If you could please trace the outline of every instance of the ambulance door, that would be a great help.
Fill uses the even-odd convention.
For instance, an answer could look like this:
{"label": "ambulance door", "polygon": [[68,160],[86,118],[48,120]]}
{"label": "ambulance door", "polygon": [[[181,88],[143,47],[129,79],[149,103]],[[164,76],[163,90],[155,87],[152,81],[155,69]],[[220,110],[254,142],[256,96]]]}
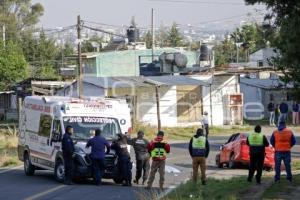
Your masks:
{"label": "ambulance door", "polygon": [[54,163],[52,162],[53,150],[54,150],[51,144],[50,139],[52,128],[53,121],[53,117],[49,115],[43,114],[42,113],[40,118],[39,137],[39,144],[40,158],[38,159],[38,163],[42,165],[50,168],[54,168]]}

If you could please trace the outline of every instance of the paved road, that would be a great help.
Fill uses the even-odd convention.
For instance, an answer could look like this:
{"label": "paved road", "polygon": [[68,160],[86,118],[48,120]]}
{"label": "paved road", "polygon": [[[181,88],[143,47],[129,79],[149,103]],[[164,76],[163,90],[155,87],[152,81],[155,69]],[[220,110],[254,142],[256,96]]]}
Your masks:
{"label": "paved road", "polygon": [[[67,200],[74,200],[78,199],[82,200],[87,199],[101,199],[105,200],[116,199],[128,200],[141,199],[154,199],[148,195],[150,194],[142,186],[124,187],[115,184],[110,180],[104,180],[103,186],[97,187],[93,185],[89,179],[79,184],[68,186],[59,184],[55,181],[52,173],[48,171],[37,171],[35,175],[31,177],[25,176],[22,167],[13,169],[0,169],[0,199],[11,200],[21,199],[30,200],[58,200],[62,199]],[[166,188],[170,188],[174,187],[190,177],[191,175],[191,161],[187,149],[188,145],[185,141],[181,143],[175,143],[171,145],[171,152],[167,161],[166,176]],[[242,169],[231,170],[227,169],[220,169],[216,168],[214,159],[216,154],[219,150],[219,146],[225,142],[228,137],[224,136],[220,136],[216,137],[210,137],[211,151],[208,161],[208,176],[224,178],[239,175],[246,175],[248,170]],[[300,153],[293,153],[294,156],[299,157]],[[300,152],[299,146],[297,146],[295,151]],[[153,186],[159,186],[156,181]],[[134,171],[132,175],[136,175]]]}

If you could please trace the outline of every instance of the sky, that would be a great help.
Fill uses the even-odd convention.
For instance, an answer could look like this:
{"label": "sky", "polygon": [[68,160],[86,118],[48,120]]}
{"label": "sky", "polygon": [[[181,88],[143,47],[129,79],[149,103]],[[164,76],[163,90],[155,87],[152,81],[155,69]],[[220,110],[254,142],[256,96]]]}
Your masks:
{"label": "sky", "polygon": [[221,24],[228,23],[233,24],[237,24],[246,17],[246,14],[250,12],[254,13],[255,8],[263,11],[265,11],[265,6],[261,5],[251,6],[246,6],[243,0],[32,0],[33,3],[40,2],[45,8],[44,16],[41,17],[40,25],[46,28],[51,28],[67,26],[76,24],[77,16],[80,14],[83,20],[109,24],[120,26],[130,24],[132,16],[135,16],[136,21],[139,26],[146,27],[150,26],[151,22],[151,8],[153,8],[155,13],[155,24],[158,25],[162,23],[165,25],[169,25],[173,22],[186,25],[189,24],[197,26],[205,24],[208,25],[214,21]]}

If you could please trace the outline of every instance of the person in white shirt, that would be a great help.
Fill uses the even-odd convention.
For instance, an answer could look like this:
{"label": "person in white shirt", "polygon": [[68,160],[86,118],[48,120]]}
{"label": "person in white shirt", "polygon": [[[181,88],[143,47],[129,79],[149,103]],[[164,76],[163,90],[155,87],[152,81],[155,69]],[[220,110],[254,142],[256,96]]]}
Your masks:
{"label": "person in white shirt", "polygon": [[203,114],[202,119],[202,125],[205,131],[205,133],[206,137],[208,137],[209,131],[209,126],[208,117],[208,113],[206,110]]}

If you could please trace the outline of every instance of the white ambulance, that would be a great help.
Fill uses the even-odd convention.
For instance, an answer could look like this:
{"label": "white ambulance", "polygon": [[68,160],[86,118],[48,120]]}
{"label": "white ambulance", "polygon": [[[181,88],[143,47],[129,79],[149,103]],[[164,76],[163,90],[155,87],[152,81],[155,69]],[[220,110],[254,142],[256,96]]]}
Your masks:
{"label": "white ambulance", "polygon": [[[18,154],[20,160],[24,161],[24,170],[26,175],[33,175],[36,170],[50,170],[54,171],[55,178],[61,183],[64,179],[64,162],[61,147],[61,141],[66,126],[70,125],[74,128],[73,138],[75,145],[75,153],[74,162],[75,166],[74,177],[91,177],[91,162],[89,158],[90,149],[85,148],[86,143],[94,134],[95,129],[101,129],[104,137],[109,140],[113,140],[118,133],[125,134],[131,131],[131,124],[130,109],[125,99],[96,99],[84,100],[68,97],[57,97],[53,96],[47,97],[35,96],[25,97],[19,123],[19,129]],[[116,165],[117,160],[116,156],[113,152],[105,156],[106,168],[103,178],[112,178],[116,182],[121,182]]]}

